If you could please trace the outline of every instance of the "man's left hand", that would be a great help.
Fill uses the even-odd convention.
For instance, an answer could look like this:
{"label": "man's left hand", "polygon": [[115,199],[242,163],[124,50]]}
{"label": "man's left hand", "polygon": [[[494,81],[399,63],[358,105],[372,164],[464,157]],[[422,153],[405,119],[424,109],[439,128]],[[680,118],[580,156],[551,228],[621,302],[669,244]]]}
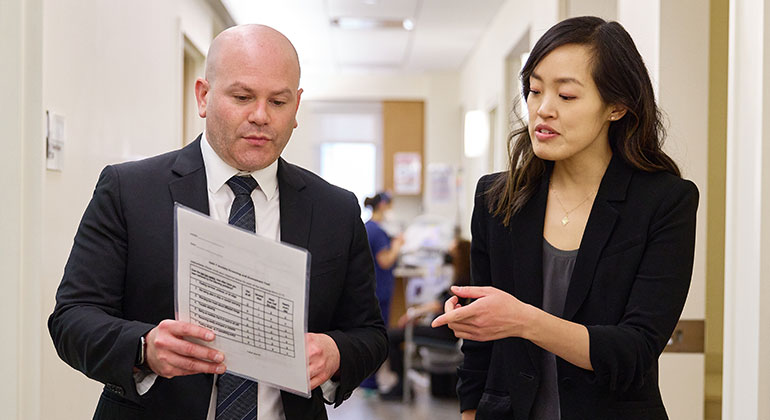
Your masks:
{"label": "man's left hand", "polygon": [[335,341],[327,334],[307,333],[305,336],[306,340],[306,347],[308,363],[308,372],[310,379],[310,388],[314,389],[324,383],[338,372],[340,365],[340,354]]}

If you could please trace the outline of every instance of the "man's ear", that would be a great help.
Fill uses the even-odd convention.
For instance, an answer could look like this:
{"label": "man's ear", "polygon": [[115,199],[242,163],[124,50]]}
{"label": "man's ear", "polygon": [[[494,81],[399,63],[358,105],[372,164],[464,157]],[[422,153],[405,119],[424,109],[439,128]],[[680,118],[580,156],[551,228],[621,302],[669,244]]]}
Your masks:
{"label": "man's ear", "polygon": [[296,114],[298,110],[301,98],[301,94],[303,93],[303,89],[299,88],[297,92],[296,105],[295,111],[295,115],[294,128],[297,128],[298,124],[297,120],[296,119]]}
{"label": "man's ear", "polygon": [[207,96],[210,89],[210,85],[208,80],[202,78],[198,78],[195,83],[195,93],[197,104],[198,109],[198,113],[201,118],[206,118]]}

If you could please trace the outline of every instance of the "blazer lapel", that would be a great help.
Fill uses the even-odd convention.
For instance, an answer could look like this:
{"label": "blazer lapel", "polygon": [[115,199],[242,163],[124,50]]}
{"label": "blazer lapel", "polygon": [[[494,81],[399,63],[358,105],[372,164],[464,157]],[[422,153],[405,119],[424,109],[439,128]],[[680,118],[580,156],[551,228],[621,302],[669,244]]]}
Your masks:
{"label": "blazer lapel", "polygon": [[[512,263],[510,271],[514,279],[513,283],[513,294],[517,299],[542,309],[543,299],[543,258],[543,230],[550,172],[550,164],[548,170],[543,177],[538,189],[530,200],[512,220],[507,243],[512,244],[513,250],[500,255],[512,255]],[[526,340],[525,344],[533,367],[536,371],[540,371],[540,348]]]}
{"label": "blazer lapel", "polygon": [[541,308],[543,301],[542,263],[543,235],[543,228],[547,201],[548,173],[538,187],[537,191],[516,217],[512,219],[509,242],[513,245],[513,252],[507,255],[512,255],[512,271],[515,275],[514,288],[513,292],[518,299],[524,302]]}
{"label": "blazer lapel", "polygon": [[573,271],[564,307],[563,318],[568,320],[573,318],[586,298],[591,287],[594,275],[601,253],[613,231],[619,213],[610,203],[625,200],[627,188],[633,173],[632,169],[623,163],[619,156],[614,155],[602,180],[582,238],[580,248]]}
{"label": "blazer lapel", "polygon": [[181,204],[207,215],[209,214],[209,209],[206,174],[200,147],[201,135],[196,140],[179,151],[178,157],[170,170],[179,177],[169,181],[169,188],[173,201]]}
{"label": "blazer lapel", "polygon": [[305,183],[295,167],[279,157],[278,173],[280,217],[281,241],[303,248],[308,249],[312,212],[312,201],[304,195]]}

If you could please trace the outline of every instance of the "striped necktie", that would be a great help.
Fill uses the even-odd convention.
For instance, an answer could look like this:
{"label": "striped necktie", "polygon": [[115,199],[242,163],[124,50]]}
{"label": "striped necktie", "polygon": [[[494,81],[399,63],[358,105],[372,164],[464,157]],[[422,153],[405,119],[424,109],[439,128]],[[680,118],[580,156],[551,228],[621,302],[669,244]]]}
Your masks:
{"label": "striped necktie", "polygon": [[[217,378],[217,393],[216,420],[257,420],[257,383],[225,372]],[[234,176],[226,182],[235,195],[229,217],[229,224],[251,231],[255,233],[255,213],[254,206],[251,196],[252,191],[257,187],[257,182],[252,176]]]}

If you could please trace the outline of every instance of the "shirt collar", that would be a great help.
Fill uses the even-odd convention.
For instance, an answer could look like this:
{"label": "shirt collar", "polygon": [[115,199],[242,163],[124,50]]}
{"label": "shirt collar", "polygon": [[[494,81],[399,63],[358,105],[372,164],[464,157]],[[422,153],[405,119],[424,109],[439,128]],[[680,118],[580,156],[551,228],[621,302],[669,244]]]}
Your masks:
{"label": "shirt collar", "polygon": [[277,175],[278,159],[265,168],[252,172],[243,172],[236,169],[227,164],[214,150],[209,143],[204,132],[202,135],[201,145],[201,149],[207,180],[207,187],[210,193],[217,193],[233,175],[250,175],[258,182],[260,190],[264,193],[268,201],[274,196],[278,186]]}

